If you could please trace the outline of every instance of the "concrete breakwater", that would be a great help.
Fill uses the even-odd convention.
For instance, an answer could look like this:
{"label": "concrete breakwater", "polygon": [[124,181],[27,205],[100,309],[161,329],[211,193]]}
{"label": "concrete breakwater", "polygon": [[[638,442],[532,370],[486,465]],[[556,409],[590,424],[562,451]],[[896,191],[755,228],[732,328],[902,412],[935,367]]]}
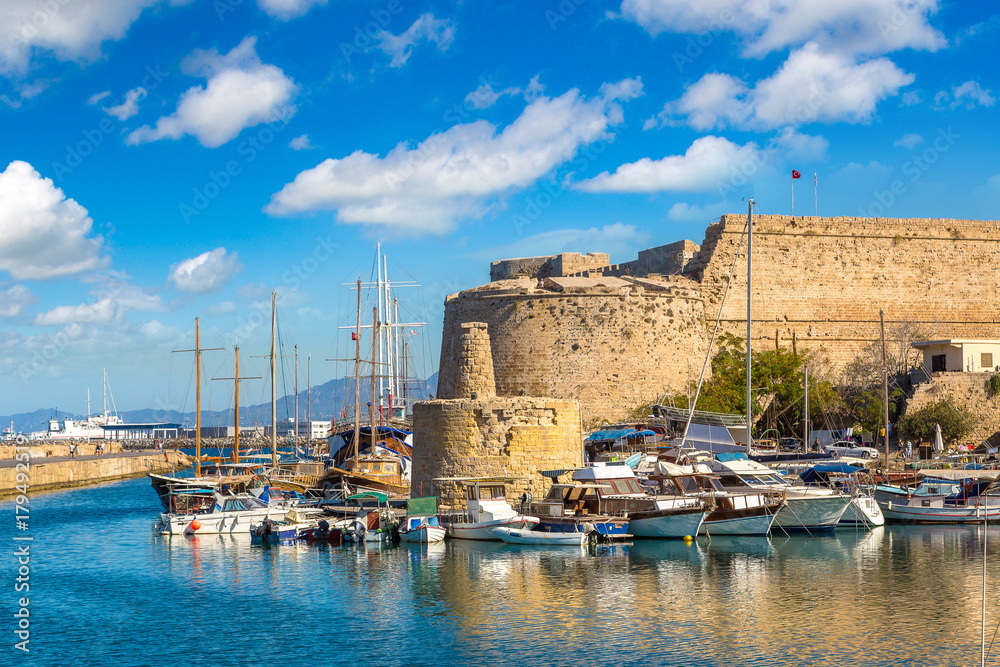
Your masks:
{"label": "concrete breakwater", "polygon": [[[167,473],[189,467],[193,463],[185,454],[172,450],[132,452],[91,456],[86,455],[70,458],[62,455],[48,456],[43,453],[39,457],[32,456],[28,462],[29,487],[32,491],[47,490],[77,486],[144,475],[149,472]],[[0,495],[14,493],[18,484],[17,475],[25,472],[24,466],[18,467],[12,450],[0,463]],[[14,448],[4,446],[5,450]]]}

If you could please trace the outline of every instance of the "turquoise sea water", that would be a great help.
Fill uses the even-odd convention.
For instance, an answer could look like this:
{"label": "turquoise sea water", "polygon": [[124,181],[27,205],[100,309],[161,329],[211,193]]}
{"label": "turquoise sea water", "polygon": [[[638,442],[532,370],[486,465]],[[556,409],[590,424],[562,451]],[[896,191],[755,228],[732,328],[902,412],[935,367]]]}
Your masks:
{"label": "turquoise sea water", "polygon": [[[864,533],[849,531],[821,537],[700,539],[695,543],[652,541],[588,548],[542,548],[456,541],[432,546],[250,546],[248,537],[160,537],[151,532],[160,505],[145,478],[32,496],[28,533],[15,531],[13,502],[0,502],[4,623],[1,665],[249,665],[348,664],[381,665],[956,665],[979,664],[982,527],[890,527]],[[14,650],[15,571],[14,535],[31,534],[30,655]],[[1000,620],[1000,527],[988,529],[988,635]],[[1000,652],[987,663],[1000,664]]]}

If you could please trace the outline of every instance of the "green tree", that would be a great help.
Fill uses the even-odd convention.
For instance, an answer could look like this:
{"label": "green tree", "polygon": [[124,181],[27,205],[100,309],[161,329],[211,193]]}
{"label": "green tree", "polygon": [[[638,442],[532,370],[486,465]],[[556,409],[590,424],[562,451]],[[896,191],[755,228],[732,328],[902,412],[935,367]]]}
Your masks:
{"label": "green tree", "polygon": [[[752,385],[755,393],[753,417],[757,422],[756,432],[760,432],[765,428],[776,428],[784,434],[800,433],[804,412],[804,366],[811,367],[809,393],[811,420],[814,424],[823,422],[825,415],[838,412],[842,405],[832,383],[816,378],[815,369],[821,366],[820,360],[810,353],[798,355],[787,349],[781,348],[776,350],[756,351],[751,354]],[[696,408],[704,411],[740,414],[745,414],[746,408],[745,370],[746,356],[743,339],[724,333],[719,342],[719,351],[711,361],[712,375],[703,386]],[[678,395],[674,397],[675,406],[688,407],[688,395]],[[694,395],[696,384],[692,383],[690,394]]]}
{"label": "green tree", "polygon": [[908,413],[899,419],[897,426],[900,433],[903,438],[916,441],[932,441],[935,434],[935,426],[940,424],[943,440],[950,445],[970,433],[973,416],[969,410],[962,406],[953,406],[946,398],[938,402]]}

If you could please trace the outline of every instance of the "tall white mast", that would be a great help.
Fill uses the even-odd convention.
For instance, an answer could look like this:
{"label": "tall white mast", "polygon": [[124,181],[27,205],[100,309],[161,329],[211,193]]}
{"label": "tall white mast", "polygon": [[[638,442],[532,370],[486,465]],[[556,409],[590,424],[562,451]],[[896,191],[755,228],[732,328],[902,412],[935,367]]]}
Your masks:
{"label": "tall white mast", "polygon": [[[377,271],[376,294],[377,295],[376,302],[377,313],[376,322],[373,326],[373,332],[378,323],[383,322],[383,282],[381,245],[379,241],[377,244],[376,265]],[[377,346],[377,350],[378,406],[381,407],[384,392],[383,353],[383,347],[380,342]],[[373,410],[378,409],[373,404]]]}
{"label": "tall white mast", "polygon": [[295,421],[294,419],[295,427],[295,443],[298,444],[299,426],[299,401],[298,378],[297,343],[294,347],[295,375]]}
{"label": "tall white mast", "polygon": [[277,468],[276,424],[276,380],[275,376],[276,368],[276,291],[272,291],[272,336],[270,360],[270,369],[272,385],[271,408],[271,420],[272,432],[271,442],[272,454],[272,467]]}
{"label": "tall white mast", "polygon": [[746,347],[746,387],[747,451],[748,455],[752,453],[753,446],[752,429],[752,402],[751,379],[751,314],[752,292],[752,243],[753,213],[754,199],[748,200],[747,267],[747,324]]}

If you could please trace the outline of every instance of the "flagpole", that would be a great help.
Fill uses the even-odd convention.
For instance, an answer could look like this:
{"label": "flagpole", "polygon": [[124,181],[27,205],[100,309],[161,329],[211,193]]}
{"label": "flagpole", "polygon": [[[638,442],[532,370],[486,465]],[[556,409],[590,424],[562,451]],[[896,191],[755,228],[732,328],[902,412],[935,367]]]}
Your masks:
{"label": "flagpole", "polygon": [[791,216],[794,217],[794,173],[790,181],[791,185]]}
{"label": "flagpole", "polygon": [[818,172],[814,171],[814,198],[815,216],[818,217],[818,178],[817,173]]}

